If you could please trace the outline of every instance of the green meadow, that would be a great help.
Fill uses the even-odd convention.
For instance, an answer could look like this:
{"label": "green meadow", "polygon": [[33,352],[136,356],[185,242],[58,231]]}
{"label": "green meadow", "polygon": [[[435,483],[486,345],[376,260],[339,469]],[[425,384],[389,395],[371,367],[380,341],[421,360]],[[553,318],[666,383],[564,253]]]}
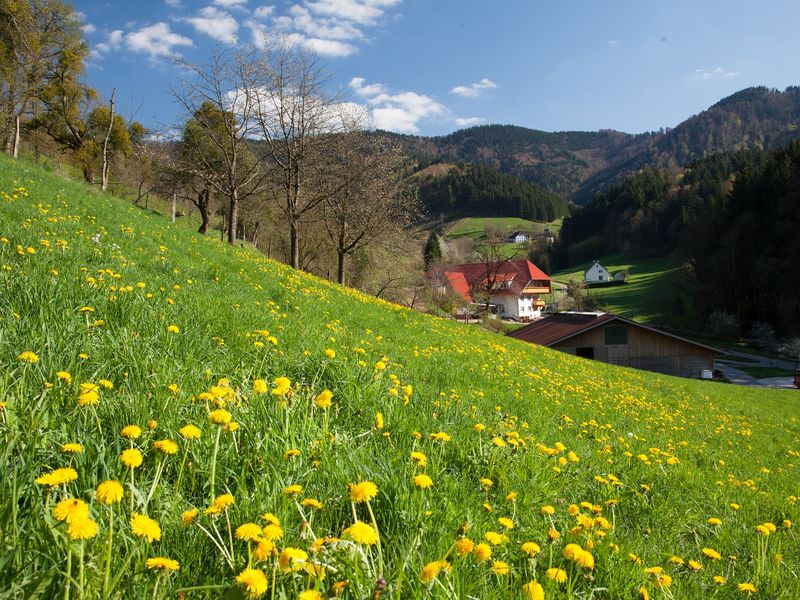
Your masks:
{"label": "green meadow", "polygon": [[[685,289],[685,282],[682,276],[681,265],[667,258],[659,258],[639,260],[631,260],[619,255],[597,258],[611,273],[626,269],[628,276],[625,284],[616,286],[589,288],[589,294],[598,300],[606,310],[638,321],[667,323],[673,326],[689,329],[697,326],[690,294]],[[592,265],[593,261],[552,274],[552,280],[565,284],[572,279],[583,281],[584,271]]]}
{"label": "green meadow", "polygon": [[800,598],[800,544],[794,523],[800,516],[800,427],[797,392],[753,389],[666,377],[587,361],[390,304],[291,269],[249,249],[229,246],[122,201],[2,155],[0,162],[0,535],[0,598],[581,598]]}

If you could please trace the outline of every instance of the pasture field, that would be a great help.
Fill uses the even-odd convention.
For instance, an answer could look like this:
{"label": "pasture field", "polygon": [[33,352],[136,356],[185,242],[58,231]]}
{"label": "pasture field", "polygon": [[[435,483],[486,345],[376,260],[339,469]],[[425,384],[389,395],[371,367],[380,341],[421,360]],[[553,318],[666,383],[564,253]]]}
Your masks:
{"label": "pasture field", "polygon": [[800,545],[795,521],[800,517],[800,428],[797,393],[683,380],[594,363],[390,304],[291,269],[247,249],[229,247],[136,207],[4,156],[0,158],[0,590],[1,598],[534,598],[800,598]]}
{"label": "pasture field", "polygon": [[515,217],[470,217],[457,220],[446,229],[445,236],[451,238],[466,236],[476,239],[484,239],[486,228],[489,227],[505,234],[510,234],[517,230],[537,235],[541,235],[545,227],[549,226],[556,233],[560,228],[562,219],[559,219],[548,224]]}
{"label": "pasture field", "polygon": [[[693,305],[690,294],[682,287],[685,283],[681,275],[681,265],[667,258],[658,258],[632,261],[619,255],[606,256],[598,259],[612,273],[619,270],[628,270],[629,274],[625,284],[616,286],[589,288],[588,293],[597,299],[606,310],[642,322],[658,322],[689,330],[696,327]],[[583,280],[584,272],[593,263],[587,263],[552,274],[552,280],[566,284],[570,279]]]}

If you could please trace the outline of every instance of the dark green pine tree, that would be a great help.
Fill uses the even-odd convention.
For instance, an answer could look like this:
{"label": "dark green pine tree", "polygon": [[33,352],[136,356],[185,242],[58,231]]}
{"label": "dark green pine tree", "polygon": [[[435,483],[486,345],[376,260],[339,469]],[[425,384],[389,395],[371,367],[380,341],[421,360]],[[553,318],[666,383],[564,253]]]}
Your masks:
{"label": "dark green pine tree", "polygon": [[441,261],[442,253],[438,236],[435,231],[431,231],[423,251],[424,266],[426,271],[433,265]]}

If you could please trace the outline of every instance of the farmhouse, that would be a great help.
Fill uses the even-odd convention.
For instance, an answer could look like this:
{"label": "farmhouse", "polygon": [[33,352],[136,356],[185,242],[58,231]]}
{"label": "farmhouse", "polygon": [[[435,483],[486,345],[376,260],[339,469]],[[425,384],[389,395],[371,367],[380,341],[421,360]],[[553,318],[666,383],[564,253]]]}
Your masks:
{"label": "farmhouse", "polygon": [[521,244],[528,243],[532,236],[528,233],[520,231],[515,231],[509,236],[508,241],[511,243]]}
{"label": "farmhouse", "polygon": [[502,317],[523,321],[528,321],[540,317],[545,301],[539,296],[551,293],[551,279],[530,261],[523,259],[506,261],[500,264],[474,263],[453,265],[443,268],[441,284],[449,288],[469,304],[476,306],[485,305],[485,298],[475,296],[488,296],[489,307]]}
{"label": "farmhouse", "polygon": [[625,275],[621,270],[611,274],[599,261],[595,260],[591,267],[584,272],[584,279],[587,285],[607,284],[610,282],[621,282],[625,281]]}
{"label": "farmhouse", "polygon": [[608,313],[588,313],[566,312],[548,316],[508,334],[511,337],[546,346],[581,357],[593,359],[611,364],[685,377],[706,377],[715,369],[715,355],[726,352]]}

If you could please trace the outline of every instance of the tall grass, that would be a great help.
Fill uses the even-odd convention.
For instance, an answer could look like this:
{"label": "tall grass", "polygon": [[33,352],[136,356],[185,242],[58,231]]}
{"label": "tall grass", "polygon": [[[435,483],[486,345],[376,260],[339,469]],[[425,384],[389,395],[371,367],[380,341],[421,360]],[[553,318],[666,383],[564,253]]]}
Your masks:
{"label": "tall grass", "polygon": [[[4,157],[0,159],[0,462],[0,597],[233,597],[538,598],[540,587],[546,598],[743,597],[751,584],[762,598],[798,598],[799,548],[796,531],[800,434],[795,394],[686,381],[593,363],[409,311],[287,268],[248,250],[232,248],[169,224],[165,219]],[[82,500],[89,510],[67,524],[54,508],[65,499]],[[105,504],[97,486],[109,480],[122,484],[123,497]],[[78,477],[61,483],[41,477],[68,466]],[[121,462],[122,452],[139,449],[143,464],[132,469]],[[139,438],[120,435],[129,424],[142,429]],[[363,494],[362,481],[375,484],[376,495]],[[64,452],[67,443],[81,444],[82,452]]]}

